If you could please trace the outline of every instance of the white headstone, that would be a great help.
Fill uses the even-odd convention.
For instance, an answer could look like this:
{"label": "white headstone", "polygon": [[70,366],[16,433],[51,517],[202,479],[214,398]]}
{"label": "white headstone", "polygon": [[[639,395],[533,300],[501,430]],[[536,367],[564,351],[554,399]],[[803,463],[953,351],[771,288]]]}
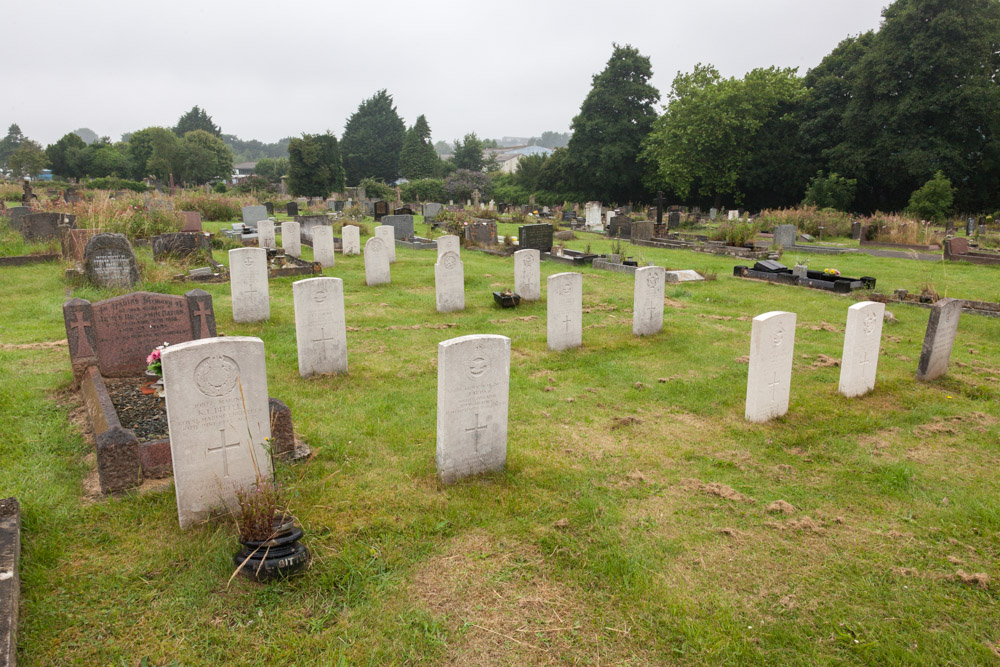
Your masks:
{"label": "white headstone", "polygon": [[436,301],[437,311],[443,313],[464,310],[465,301],[464,296],[464,271],[463,264],[457,252],[446,252],[438,258],[435,268]]}
{"label": "white headstone", "polygon": [[268,216],[266,207],[262,205],[254,205],[252,206],[246,206],[242,207],[242,220],[245,225],[256,228],[259,221],[266,219]]}
{"label": "white headstone", "polygon": [[335,250],[332,227],[327,225],[322,225],[313,228],[313,257],[314,261],[321,263],[324,268],[335,266]]}
{"label": "white headstone", "polygon": [[840,393],[848,397],[860,396],[872,390],[875,384],[881,336],[885,307],[883,303],[866,301],[849,306],[841,365],[839,388]]}
{"label": "white headstone", "polygon": [[451,483],[470,475],[503,470],[506,460],[509,385],[510,339],[500,335],[468,335],[439,343],[438,374],[436,463],[439,479],[444,483]]}
{"label": "white headstone", "polygon": [[366,282],[368,286],[390,283],[390,265],[388,251],[385,241],[381,238],[371,236],[365,244],[364,255]]}
{"label": "white headstone", "polygon": [[739,218],[739,211],[737,210],[729,210],[728,213],[728,220],[732,221],[733,220],[738,220]]}
{"label": "white headstone", "polygon": [[274,221],[270,219],[258,220],[258,247],[273,250],[277,248]]}
{"label": "white headstone", "polygon": [[547,283],[547,341],[548,349],[558,351],[582,345],[582,273],[566,272],[549,276]]}
{"label": "white headstone", "polygon": [[746,421],[762,423],[785,414],[788,409],[793,358],[796,313],[773,311],[755,317],[752,322],[751,345],[745,412]]}
{"label": "white headstone", "polygon": [[536,249],[525,249],[514,252],[514,291],[525,301],[535,301],[541,299],[540,286],[540,252]]}
{"label": "white headstone", "polygon": [[600,202],[589,202],[586,204],[585,215],[585,224],[587,229],[600,229],[603,227],[602,222],[601,206]]}
{"label": "white headstone", "polygon": [[346,373],[348,369],[346,329],[344,306],[343,283],[340,278],[318,277],[293,282],[293,292],[299,372],[303,378],[318,374]]}
{"label": "white headstone", "polygon": [[461,246],[459,237],[455,235],[445,235],[440,237],[436,240],[437,246],[437,252],[439,259],[445,252],[453,252],[460,253]]}
{"label": "white headstone", "polygon": [[693,281],[703,281],[704,279],[699,273],[693,270],[675,270],[666,272],[666,281],[670,283],[675,283]]}
{"label": "white headstone", "polygon": [[212,510],[224,505],[231,510],[236,510],[235,488],[247,488],[271,476],[271,462],[264,443],[270,436],[269,403],[263,341],[252,337],[226,337],[201,339],[172,345],[162,351],[163,384],[172,388],[166,407],[178,514],[181,529],[186,529],[195,522],[208,517]]}
{"label": "white headstone", "polygon": [[924,381],[934,380],[947,372],[951,353],[957,333],[957,329],[962,309],[962,300],[951,298],[942,298],[933,304],[923,344],[918,367],[917,378]]}
{"label": "white headstone", "polygon": [[395,243],[395,232],[393,227],[388,225],[380,225],[375,228],[375,237],[382,239],[385,245],[390,264],[396,262]]}
{"label": "white headstone", "polygon": [[287,256],[301,258],[301,248],[300,223],[293,221],[281,222],[282,247]]}
{"label": "white headstone", "polygon": [[247,323],[269,320],[270,315],[269,304],[267,251],[262,248],[241,248],[229,250],[232,309],[234,322]]}
{"label": "white headstone", "polygon": [[358,226],[345,224],[342,228],[342,252],[345,256],[350,255],[361,255],[360,230]]}
{"label": "white headstone", "polygon": [[633,325],[633,335],[651,335],[661,332],[663,325],[663,320],[665,285],[665,267],[651,266],[636,269],[634,276]]}

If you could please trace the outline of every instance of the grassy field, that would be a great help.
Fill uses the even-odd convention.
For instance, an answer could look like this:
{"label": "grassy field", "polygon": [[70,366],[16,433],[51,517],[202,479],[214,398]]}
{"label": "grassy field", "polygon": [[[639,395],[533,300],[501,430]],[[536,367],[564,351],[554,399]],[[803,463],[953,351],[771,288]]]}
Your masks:
{"label": "grassy field", "polygon": [[[95,300],[114,293],[67,286],[58,263],[3,269],[0,280],[5,296],[0,345],[0,496],[18,495],[24,511],[23,590],[18,656],[20,664],[182,665],[365,664],[986,664],[1000,657],[1000,608],[997,604],[1000,544],[1000,320],[964,314],[948,376],[927,385],[913,379],[929,311],[911,306],[890,306],[898,322],[885,325],[876,391],[862,398],[845,399],[836,392],[847,307],[861,297],[735,279],[734,258],[634,247],[629,252],[649,263],[718,274],[716,280],[667,287],[663,333],[639,340],[631,335],[632,278],[584,268],[584,346],[561,354],[546,351],[544,300],[508,311],[494,308],[491,290],[513,285],[513,260],[465,250],[466,311],[442,315],[434,310],[433,252],[398,249],[390,286],[365,287],[362,257],[341,257],[324,274],[345,280],[350,374],[302,381],[298,376],[290,279],[272,280],[270,323],[234,325],[228,284],[199,286],[212,292],[220,334],[259,336],[266,343],[269,393],[291,406],[297,432],[316,452],[308,463],[277,467],[315,558],[308,572],[285,582],[262,586],[238,579],[227,587],[236,540],[232,521],[217,521],[180,533],[171,484],[113,499],[94,499],[86,491],[95,463],[72,384],[60,305],[70,295]],[[434,477],[437,342],[472,333],[497,333],[513,340],[507,472],[442,488]],[[761,426],[743,421],[751,317],[774,309],[799,314],[789,415]],[[996,268],[866,257],[810,257],[811,268],[837,267],[846,275],[876,275],[880,290],[932,288],[944,296],[1000,301]],[[607,252],[610,242],[583,233],[569,247]],[[194,286],[153,280],[140,289],[179,294]],[[543,261],[543,280],[571,267]],[[148,276],[170,274],[154,271],[147,250],[139,250]]]}

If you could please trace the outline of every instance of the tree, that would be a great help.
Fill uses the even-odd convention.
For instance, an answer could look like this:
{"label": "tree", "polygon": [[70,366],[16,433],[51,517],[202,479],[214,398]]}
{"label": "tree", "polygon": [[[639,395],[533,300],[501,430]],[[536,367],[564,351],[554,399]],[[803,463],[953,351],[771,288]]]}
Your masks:
{"label": "tree", "polygon": [[174,176],[185,183],[202,184],[215,179],[224,179],[230,177],[233,171],[233,155],[221,138],[203,130],[193,130],[184,134],[180,149],[181,157],[181,171]]}
{"label": "tree", "polygon": [[274,143],[266,143],[256,140],[242,140],[234,135],[223,134],[222,138],[233,153],[235,162],[242,162],[257,161],[264,158],[287,158],[288,154],[287,147],[293,137],[285,137]]}
{"label": "tree", "polygon": [[519,159],[515,175],[515,183],[525,189],[529,192],[533,192],[539,189],[539,180],[541,172],[549,158],[546,154],[538,154],[525,156]]}
{"label": "tree", "polygon": [[280,183],[282,177],[288,174],[289,166],[289,162],[288,158],[261,158],[256,163],[254,170],[254,174],[266,178],[269,182],[276,183]]}
{"label": "tree", "polygon": [[130,163],[127,151],[127,147],[123,144],[112,144],[109,137],[103,137],[88,146],[84,152],[79,168],[91,177],[99,178],[113,176],[125,177],[130,173]]}
{"label": "tree", "polygon": [[452,173],[445,179],[444,190],[448,198],[462,202],[473,199],[473,191],[478,189],[482,197],[488,196],[488,189],[489,181],[487,175],[480,171],[460,169]]}
{"label": "tree", "polygon": [[553,149],[568,146],[571,137],[571,133],[560,133],[552,131],[544,131],[540,137],[532,137],[527,141],[531,145],[536,145]]}
{"label": "tree", "polygon": [[86,175],[84,158],[87,145],[77,132],[72,132],[65,135],[55,143],[46,147],[45,151],[50,167],[55,175],[64,178],[80,178]]}
{"label": "tree", "polygon": [[14,176],[18,178],[25,176],[35,177],[46,167],[47,159],[45,152],[39,144],[29,139],[23,139],[8,159],[8,165]]}
{"label": "tree", "polygon": [[196,130],[202,130],[217,137],[221,138],[222,135],[221,128],[215,124],[205,110],[200,109],[197,105],[180,117],[177,124],[173,129],[174,133],[179,137],[184,137],[188,132]]}
{"label": "tree", "polygon": [[366,176],[390,182],[398,179],[400,155],[406,131],[405,125],[393,105],[392,97],[384,89],[377,92],[373,97],[363,101],[356,112],[348,119],[341,142],[341,149],[347,182],[357,184]]}
{"label": "tree", "polygon": [[80,128],[73,131],[72,133],[78,136],[84,143],[88,145],[98,141],[99,137],[96,132],[88,128]]}
{"label": "tree", "polygon": [[133,133],[129,138],[127,152],[131,165],[133,179],[140,181],[151,175],[161,180],[166,180],[171,173],[180,173],[182,167],[181,140],[170,130],[160,127],[150,127]]}
{"label": "tree", "polygon": [[434,146],[435,151],[439,156],[451,154],[453,151],[453,146],[442,140],[435,143]]}
{"label": "tree", "polygon": [[951,211],[953,202],[953,188],[950,180],[939,170],[933,177],[911,195],[907,211],[919,218],[937,223],[943,222]]}
{"label": "tree", "polygon": [[641,199],[643,195],[642,172],[638,159],[642,140],[648,134],[657,115],[653,105],[659,100],[659,91],[649,83],[652,73],[650,60],[633,47],[616,45],[604,70],[593,77],[592,87],[571,125],[573,133],[568,145],[569,187],[608,202],[624,202]]}
{"label": "tree", "polygon": [[667,110],[655,123],[651,132],[644,142],[643,156],[656,171],[653,184],[667,187],[683,199],[691,195],[709,197],[715,206],[721,206],[724,197],[731,196],[738,202],[743,196],[737,184],[750,158],[754,139],[758,131],[786,103],[795,103],[805,92],[794,68],[753,69],[742,79],[723,79],[715,68],[698,64],[692,73],[679,73],[675,78]]}
{"label": "tree", "polygon": [[810,182],[802,202],[803,206],[815,206],[819,208],[830,208],[842,211],[847,211],[853,202],[857,183],[856,179],[848,179],[833,173],[827,177],[821,169]]}
{"label": "tree", "polygon": [[22,142],[26,140],[17,123],[10,125],[6,136],[0,142],[0,166],[7,166],[9,158],[15,152]]}
{"label": "tree", "polygon": [[320,135],[303,134],[301,138],[292,139],[289,145],[289,159],[288,184],[292,194],[297,196],[326,197],[332,192],[342,191],[345,186],[345,171],[342,161],[340,147],[336,138],[331,132]]}
{"label": "tree", "polygon": [[482,142],[475,133],[470,133],[465,135],[464,140],[456,140],[454,143],[455,147],[452,160],[456,168],[460,170],[482,171],[484,167],[483,146]]}
{"label": "tree", "polygon": [[419,115],[413,127],[406,132],[400,156],[400,173],[405,179],[413,180],[431,177],[438,173],[437,164],[440,160],[430,140],[431,136],[431,131],[424,115]]}

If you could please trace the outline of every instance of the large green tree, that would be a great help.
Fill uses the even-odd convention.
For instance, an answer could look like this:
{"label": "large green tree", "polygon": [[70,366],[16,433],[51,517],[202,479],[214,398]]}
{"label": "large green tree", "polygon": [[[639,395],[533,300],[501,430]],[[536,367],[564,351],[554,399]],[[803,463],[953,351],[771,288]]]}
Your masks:
{"label": "large green tree", "polygon": [[280,157],[282,158],[262,158],[256,162],[254,169],[254,174],[265,178],[272,183],[279,183],[282,177],[288,173],[289,167],[289,162],[288,158]]}
{"label": "large green tree", "polygon": [[642,168],[638,159],[642,140],[648,134],[657,115],[653,105],[659,100],[659,91],[649,83],[652,73],[650,60],[633,47],[616,45],[604,70],[594,76],[592,87],[571,125],[573,133],[567,149],[569,188],[602,201],[623,203],[643,199]]}
{"label": "large green tree", "polygon": [[108,137],[103,137],[88,145],[83,155],[82,164],[78,167],[91,177],[107,177],[111,176],[124,177],[128,176],[130,171],[130,162],[126,144],[113,144]]}
{"label": "large green tree", "polygon": [[181,162],[181,169],[179,173],[175,173],[175,178],[185,183],[202,184],[215,179],[224,179],[231,176],[233,169],[233,154],[222,139],[204,130],[194,130],[186,133],[183,137],[180,148]]}
{"label": "large green tree", "polygon": [[288,146],[289,158],[288,184],[293,196],[326,197],[332,192],[342,191],[345,186],[345,171],[342,161],[340,147],[336,138],[331,132],[319,135],[304,134],[301,138],[293,138]]}
{"label": "large green tree", "polygon": [[438,164],[440,160],[431,141],[431,131],[424,115],[420,115],[413,126],[406,133],[400,156],[400,173],[405,179],[413,180],[432,177],[439,171]]}
{"label": "large green tree", "polygon": [[470,133],[465,135],[464,140],[456,140],[452,161],[457,169],[476,171],[482,171],[485,165],[485,161],[483,155],[484,146],[482,140],[479,139],[475,133]]}
{"label": "large green tree", "polygon": [[7,166],[9,158],[26,139],[18,125],[15,123],[10,125],[7,134],[0,142],[0,166]]}
{"label": "large green tree", "polygon": [[86,175],[85,153],[87,149],[87,144],[75,131],[66,134],[56,142],[45,148],[50,167],[55,175],[64,178],[80,178]]}
{"label": "large green tree", "polygon": [[347,182],[355,185],[367,176],[389,182],[398,179],[400,156],[406,132],[405,125],[393,105],[392,97],[383,89],[361,103],[357,111],[348,119],[340,145]]}
{"label": "large green tree", "polygon": [[172,131],[161,127],[150,127],[130,134],[127,151],[130,160],[133,179],[142,180],[151,175],[161,180],[166,180],[171,173],[180,173],[183,159],[180,140]]}
{"label": "large green tree", "polygon": [[182,114],[173,130],[178,137],[183,137],[189,132],[196,130],[202,130],[217,137],[222,137],[221,128],[213,123],[212,116],[209,116],[205,110],[196,105],[186,113]]}
{"label": "large green tree", "polygon": [[35,178],[47,166],[47,158],[45,152],[37,142],[29,139],[24,139],[9,157],[8,166],[15,177],[30,176]]}

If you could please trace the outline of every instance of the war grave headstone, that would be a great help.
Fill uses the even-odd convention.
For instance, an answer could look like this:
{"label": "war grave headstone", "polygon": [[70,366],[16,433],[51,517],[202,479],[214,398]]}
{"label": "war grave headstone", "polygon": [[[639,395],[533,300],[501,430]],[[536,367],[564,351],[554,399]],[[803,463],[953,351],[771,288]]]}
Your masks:
{"label": "war grave headstone", "polygon": [[412,240],[414,236],[414,220],[412,214],[395,214],[382,217],[382,224],[393,228],[395,239],[406,241]]}
{"label": "war grave headstone", "polygon": [[267,251],[262,248],[242,248],[229,250],[231,280],[230,280],[233,318],[236,323],[249,323],[268,320],[270,316]]}
{"label": "war grave headstone", "polygon": [[778,247],[790,247],[796,244],[797,228],[795,225],[787,224],[777,225],[774,229],[774,245]]}
{"label": "war grave headstone", "polygon": [[84,250],[83,263],[84,274],[91,283],[99,287],[130,288],[138,281],[139,275],[135,254],[128,240],[123,234],[111,233],[100,233],[93,236],[88,240]]}
{"label": "war grave headstone", "polygon": [[587,229],[602,229],[602,217],[601,210],[602,208],[600,202],[588,202],[586,206],[586,210],[585,225]]}
{"label": "war grave headstone", "polygon": [[346,327],[344,304],[343,282],[340,278],[320,277],[293,282],[293,292],[299,372],[303,379],[318,374],[346,373],[348,369]]}
{"label": "war grave headstone", "polygon": [[[161,355],[165,386],[184,389],[171,392],[166,406],[179,523],[182,530],[205,518],[221,506],[236,511],[236,489],[248,487],[271,476],[271,460],[265,444],[271,435],[264,344],[260,339],[251,337],[227,337],[193,341],[166,348]],[[261,252],[252,248],[234,252]]]}
{"label": "war grave headstone", "polygon": [[465,301],[464,284],[464,268],[459,253],[451,251],[439,255],[435,267],[435,286],[437,311],[444,313],[464,310]]}
{"label": "war grave headstone", "polygon": [[461,246],[459,237],[454,235],[445,235],[436,239],[437,249],[437,254],[438,258],[446,252],[454,252],[460,254]]}
{"label": "war grave headstone", "polygon": [[752,323],[750,356],[745,411],[745,420],[760,423],[785,414],[788,410],[795,335],[796,313],[772,311],[753,318]]}
{"label": "war grave headstone", "polygon": [[325,226],[314,227],[312,236],[313,250],[313,257],[314,261],[321,263],[324,268],[335,266],[335,247],[332,227],[324,225]]}
{"label": "war grave headstone", "polygon": [[258,242],[259,248],[277,250],[275,227],[275,222],[270,219],[258,220]]}
{"label": "war grave headstone", "polygon": [[375,226],[374,233],[375,237],[380,238],[384,244],[390,264],[395,263],[396,259],[395,244],[395,231],[391,226],[385,225]]}
{"label": "war grave headstone", "polygon": [[560,351],[582,345],[582,273],[566,272],[550,276],[547,281],[547,345],[549,350]]}
{"label": "war grave headstone", "polygon": [[531,248],[515,251],[514,256],[514,291],[525,301],[535,301],[540,299],[540,253],[538,249]]}
{"label": "war grave headstone", "polygon": [[546,223],[541,224],[521,225],[518,229],[518,247],[522,249],[533,249],[543,252],[551,252],[553,244],[553,239],[554,229],[553,225]]}
{"label": "war grave headstone", "polygon": [[291,221],[281,222],[282,247],[286,255],[297,258],[301,258],[301,249],[300,226],[298,222]]}
{"label": "war grave headstone", "polygon": [[203,231],[201,212],[193,211],[181,211],[180,214],[183,219],[183,226],[181,230],[183,232],[195,232],[199,233]]}
{"label": "war grave headstone", "polygon": [[474,244],[484,246],[492,246],[497,245],[498,241],[497,225],[496,221],[484,219],[477,219],[465,227],[465,239]]}
{"label": "war grave headstone", "polygon": [[165,259],[169,256],[180,257],[188,257],[197,255],[211,258],[211,239],[203,233],[179,232],[158,235],[151,238],[151,246],[154,260],[159,261]]}
{"label": "war grave headstone", "polygon": [[438,476],[442,483],[449,484],[469,476],[504,470],[506,461],[510,357],[510,338],[498,335],[468,335],[440,342],[438,348],[438,375],[436,464]]}
{"label": "war grave headstone", "polygon": [[634,275],[633,326],[633,334],[638,336],[655,334],[661,332],[663,325],[663,319],[665,284],[665,267],[651,266],[637,268]]}
{"label": "war grave headstone", "polygon": [[360,230],[358,226],[345,224],[342,228],[342,251],[345,256],[352,255],[361,255]]}
{"label": "war grave headstone", "polygon": [[242,206],[242,218],[243,224],[253,229],[257,229],[257,223],[261,220],[267,219],[268,215],[267,208],[262,205]]}
{"label": "war grave headstone", "polygon": [[365,245],[364,256],[366,283],[369,286],[391,283],[389,254],[386,241],[377,235],[368,239]]}
{"label": "war grave headstone", "polygon": [[293,201],[287,203],[286,208],[286,214],[291,217],[299,215],[299,206],[298,202]]}
{"label": "war grave headstone", "polygon": [[881,336],[885,310],[885,304],[876,302],[866,301],[849,306],[840,372],[839,392],[847,397],[861,396],[872,390],[875,385]]}
{"label": "war grave headstone", "polygon": [[942,298],[933,304],[924,338],[917,374],[918,380],[931,381],[945,374],[948,368],[962,309],[962,299]]}
{"label": "war grave headstone", "polygon": [[380,222],[384,216],[389,215],[389,203],[383,200],[379,200],[373,203],[373,217],[376,222]]}

